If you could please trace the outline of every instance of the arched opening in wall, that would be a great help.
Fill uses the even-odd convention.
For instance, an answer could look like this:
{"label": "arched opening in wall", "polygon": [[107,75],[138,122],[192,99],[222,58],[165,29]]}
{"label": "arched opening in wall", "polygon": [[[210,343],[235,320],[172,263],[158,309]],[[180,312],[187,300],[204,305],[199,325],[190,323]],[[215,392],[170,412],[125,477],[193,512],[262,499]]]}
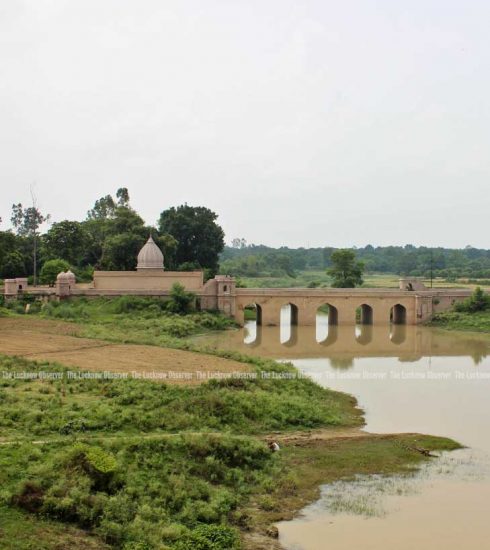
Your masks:
{"label": "arched opening in wall", "polygon": [[364,325],[373,325],[373,309],[370,305],[366,304],[361,304],[356,310],[356,323]]}
{"label": "arched opening in wall", "polygon": [[257,345],[261,337],[262,315],[262,307],[258,304],[253,303],[251,304],[247,304],[244,308],[244,329],[245,333],[244,340],[244,344],[253,344]]}
{"label": "arched opening in wall", "polygon": [[289,303],[281,306],[280,319],[280,342],[283,344],[288,343],[292,343],[295,338],[297,338],[298,312],[298,308],[295,304]]}
{"label": "arched opening in wall", "polygon": [[318,343],[327,344],[331,340],[330,335],[337,334],[336,328],[338,324],[338,311],[336,307],[327,303],[322,305],[317,309],[316,322],[316,340]]}
{"label": "arched opening in wall", "polygon": [[405,325],[406,323],[407,312],[406,307],[400,304],[396,304],[391,308],[390,313],[390,322],[395,325]]}
{"label": "arched opening in wall", "polygon": [[362,345],[365,345],[371,342],[373,337],[373,332],[372,328],[373,324],[373,309],[370,305],[366,304],[361,304],[356,310],[356,320],[355,333],[356,341]]}

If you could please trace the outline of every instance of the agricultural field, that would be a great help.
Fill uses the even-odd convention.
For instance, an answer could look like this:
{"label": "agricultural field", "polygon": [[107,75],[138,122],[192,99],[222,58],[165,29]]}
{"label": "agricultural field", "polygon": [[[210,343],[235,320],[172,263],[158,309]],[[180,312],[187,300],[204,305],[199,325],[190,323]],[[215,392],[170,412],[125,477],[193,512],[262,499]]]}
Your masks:
{"label": "agricultural field", "polygon": [[[298,271],[295,277],[239,277],[240,283],[247,287],[268,288],[286,288],[290,287],[309,288],[321,288],[331,286],[331,278],[327,275],[325,271]],[[432,285],[435,288],[468,288],[473,289],[478,286],[490,290],[490,280],[486,279],[458,279],[449,281],[441,277],[433,278]],[[396,274],[380,273],[365,273],[363,277],[364,281],[363,287],[370,288],[398,288],[400,276]],[[426,278],[422,278],[423,283],[429,288],[431,284],[430,279]]]}

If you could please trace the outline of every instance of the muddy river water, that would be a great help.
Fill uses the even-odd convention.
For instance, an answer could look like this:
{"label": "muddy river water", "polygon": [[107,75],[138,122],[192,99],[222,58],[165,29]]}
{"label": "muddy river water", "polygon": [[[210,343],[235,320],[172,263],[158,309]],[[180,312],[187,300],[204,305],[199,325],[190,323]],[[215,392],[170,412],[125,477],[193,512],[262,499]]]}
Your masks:
{"label": "muddy river water", "polygon": [[354,482],[343,482],[322,486],[320,500],[305,508],[295,520],[278,524],[281,542],[287,550],[418,549],[470,550],[490,548],[490,336],[420,327],[328,327],[327,318],[319,315],[316,327],[290,327],[286,321],[281,327],[257,327],[250,321],[244,330],[204,337],[206,344],[289,361],[322,385],[355,395],[366,414],[366,431],[379,433],[416,432],[453,437],[468,448],[445,454],[424,467],[417,475],[409,478],[360,478]]}

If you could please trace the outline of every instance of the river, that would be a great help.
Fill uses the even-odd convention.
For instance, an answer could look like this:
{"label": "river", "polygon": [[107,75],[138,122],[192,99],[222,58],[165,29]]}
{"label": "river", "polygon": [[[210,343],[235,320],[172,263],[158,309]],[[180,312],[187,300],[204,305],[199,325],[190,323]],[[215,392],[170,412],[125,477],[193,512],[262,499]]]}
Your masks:
{"label": "river", "polygon": [[490,523],[488,517],[490,505],[490,336],[471,333],[446,331],[425,327],[400,326],[328,327],[327,316],[319,315],[316,327],[290,327],[285,312],[282,327],[257,327],[250,321],[243,330],[202,337],[201,343],[290,362],[324,386],[350,393],[356,397],[366,416],[366,431],[379,433],[416,432],[452,437],[468,448],[445,454],[425,466],[413,477],[379,478],[375,476],[322,486],[320,499],[303,510],[295,520],[279,524],[280,541],[287,550],[418,549],[468,550],[490,548]]}

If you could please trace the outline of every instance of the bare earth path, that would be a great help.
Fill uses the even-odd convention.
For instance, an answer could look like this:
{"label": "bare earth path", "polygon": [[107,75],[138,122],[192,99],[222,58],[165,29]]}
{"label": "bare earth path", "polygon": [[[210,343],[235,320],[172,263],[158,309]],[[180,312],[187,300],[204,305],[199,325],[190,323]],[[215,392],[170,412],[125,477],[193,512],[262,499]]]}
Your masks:
{"label": "bare earth path", "polygon": [[99,340],[76,337],[79,327],[70,323],[28,318],[0,318],[0,354],[13,355],[35,360],[44,360],[62,363],[63,365],[89,371],[127,373],[171,373],[164,381],[168,383],[200,383],[196,372],[213,373],[242,373],[251,371],[250,366],[239,362],[204,354],[146,345],[116,344]]}

